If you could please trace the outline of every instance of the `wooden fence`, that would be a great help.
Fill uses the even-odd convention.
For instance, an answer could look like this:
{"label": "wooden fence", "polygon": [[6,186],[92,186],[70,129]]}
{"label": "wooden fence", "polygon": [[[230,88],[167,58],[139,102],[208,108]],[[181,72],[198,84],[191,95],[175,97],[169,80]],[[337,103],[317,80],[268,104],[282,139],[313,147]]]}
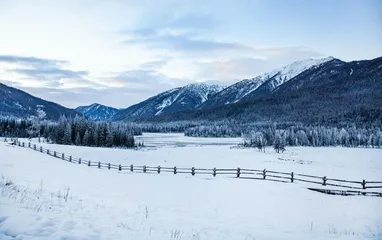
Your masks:
{"label": "wooden fence", "polygon": [[[137,165],[132,164],[127,166],[119,164],[106,163],[98,161],[84,160],[86,159],[72,157],[71,155],[50,150],[37,145],[30,142],[26,143],[15,140],[11,140],[11,144],[21,147],[26,147],[72,163],[86,165],[90,167],[94,167],[106,169],[114,169],[120,171],[126,171],[144,173],[158,173],[189,174],[193,176],[202,174],[207,175],[211,175],[215,177],[218,175],[222,175],[245,179],[252,179],[276,181],[285,183],[289,182],[292,183],[298,181],[326,186],[330,186],[349,189],[373,189],[382,188],[382,181],[367,181],[364,179],[360,181],[354,181],[334,178],[330,178],[326,176],[318,176],[289,172],[272,171],[265,169],[259,170],[255,169],[239,168],[200,168],[192,167],[190,168],[157,166]],[[376,193],[381,196],[382,196],[382,193]]]}

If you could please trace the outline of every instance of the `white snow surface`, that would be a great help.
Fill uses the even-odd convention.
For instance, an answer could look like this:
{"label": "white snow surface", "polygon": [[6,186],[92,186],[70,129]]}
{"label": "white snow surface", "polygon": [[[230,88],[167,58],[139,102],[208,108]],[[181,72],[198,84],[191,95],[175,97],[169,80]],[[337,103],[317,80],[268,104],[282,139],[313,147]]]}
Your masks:
{"label": "white snow surface", "polygon": [[[179,240],[264,239],[382,239],[382,198],[359,196],[335,196],[308,191],[306,183],[283,183],[208,176],[164,173],[159,174],[121,172],[69,163],[29,149],[10,145],[0,141],[0,239],[175,239]],[[241,149],[234,146],[241,139],[217,139],[189,138],[176,134],[145,134],[141,137],[150,147],[140,150],[112,149],[40,144],[44,147],[85,159],[121,164],[154,165],[186,167],[235,167],[289,171],[356,180],[382,180],[382,149],[340,148],[288,148],[284,154],[277,154],[268,148],[264,154],[252,149]],[[283,161],[278,158],[293,160],[297,161]]]}

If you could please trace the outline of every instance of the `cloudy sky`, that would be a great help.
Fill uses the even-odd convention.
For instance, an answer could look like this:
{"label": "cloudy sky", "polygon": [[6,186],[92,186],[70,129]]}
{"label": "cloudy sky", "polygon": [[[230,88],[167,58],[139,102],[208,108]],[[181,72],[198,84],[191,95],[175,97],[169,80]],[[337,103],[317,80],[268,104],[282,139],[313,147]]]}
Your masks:
{"label": "cloudy sky", "polygon": [[382,55],[382,1],[376,0],[242,0],[59,0],[0,0],[0,82],[22,89],[34,95],[71,107],[97,102],[121,108],[129,106],[160,92],[190,83],[201,82],[228,84],[244,78],[249,78],[297,60],[333,56],[346,61],[361,59],[371,59]]}

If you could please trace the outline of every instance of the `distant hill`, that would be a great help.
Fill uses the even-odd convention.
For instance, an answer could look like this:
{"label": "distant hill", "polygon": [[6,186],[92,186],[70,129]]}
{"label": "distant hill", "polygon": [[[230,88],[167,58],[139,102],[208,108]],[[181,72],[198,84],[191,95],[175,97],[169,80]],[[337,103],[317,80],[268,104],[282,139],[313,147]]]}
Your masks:
{"label": "distant hill", "polygon": [[80,106],[75,109],[76,111],[93,120],[108,120],[113,117],[113,116],[119,112],[119,110],[115,108],[95,103],[88,106]]}
{"label": "distant hill", "polygon": [[183,87],[176,88],[159,94],[144,101],[134,105],[126,109],[120,111],[111,119],[116,120],[120,120],[137,118],[141,117],[145,117],[160,116],[158,115],[173,113],[181,111],[196,109],[198,107],[222,89],[222,87],[217,85],[210,85],[202,83],[196,84],[190,84]]}
{"label": "distant hill", "polygon": [[45,112],[46,116],[46,119],[57,120],[61,115],[70,116],[81,115],[73,109],[66,108],[58,104],[44,100],[40,98],[35,97],[25,92],[15,88],[0,83],[0,116],[28,117],[37,115],[37,110],[39,109]]}

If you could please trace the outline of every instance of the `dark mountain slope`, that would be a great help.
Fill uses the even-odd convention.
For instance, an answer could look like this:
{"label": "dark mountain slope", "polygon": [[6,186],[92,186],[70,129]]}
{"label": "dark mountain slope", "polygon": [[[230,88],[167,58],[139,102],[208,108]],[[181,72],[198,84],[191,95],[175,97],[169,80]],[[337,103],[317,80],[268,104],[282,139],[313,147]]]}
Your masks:
{"label": "dark mountain slope", "polygon": [[215,85],[209,85],[201,83],[197,84],[190,84],[183,87],[173,89],[159,94],[144,101],[134,105],[126,109],[122,110],[118,113],[111,119],[115,120],[120,120],[136,118],[141,117],[149,117],[178,112],[181,111],[194,109],[207,100],[222,89],[222,87]]}
{"label": "dark mountain slope", "polygon": [[40,98],[35,97],[25,92],[15,88],[10,87],[0,83],[0,116],[8,116],[23,117],[37,116],[37,109],[43,110],[46,114],[46,119],[57,120],[61,115],[70,116],[81,115],[74,110],[66,108],[58,104],[44,100]]}

